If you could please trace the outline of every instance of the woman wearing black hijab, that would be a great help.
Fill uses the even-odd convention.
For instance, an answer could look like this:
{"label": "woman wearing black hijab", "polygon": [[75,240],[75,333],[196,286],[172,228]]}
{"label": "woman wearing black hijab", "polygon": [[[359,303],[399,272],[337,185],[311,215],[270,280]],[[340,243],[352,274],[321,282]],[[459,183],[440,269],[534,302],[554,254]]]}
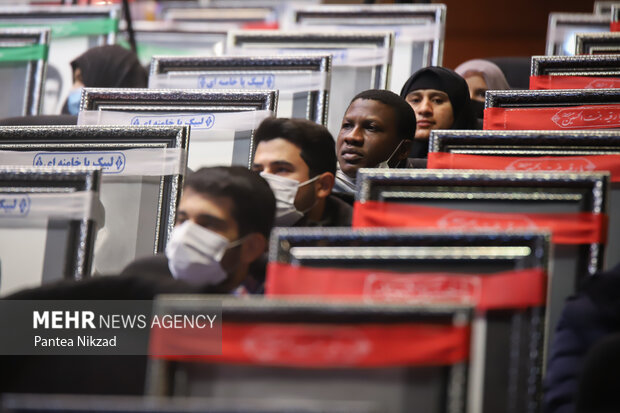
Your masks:
{"label": "woman wearing black hijab", "polygon": [[414,110],[416,116],[417,128],[411,154],[411,158],[426,158],[428,153],[428,140],[432,129],[474,129],[476,125],[476,120],[472,110],[469,89],[466,81],[452,70],[441,67],[427,67],[419,70],[410,77],[402,88],[400,96],[406,100]]}
{"label": "woman wearing black hijab", "polygon": [[86,87],[115,88],[145,88],[148,84],[148,73],[141,65],[135,53],[117,45],[111,45],[91,48],[71,62],[74,79],[74,85],[61,112],[74,115],[78,113],[81,94],[81,88]]}

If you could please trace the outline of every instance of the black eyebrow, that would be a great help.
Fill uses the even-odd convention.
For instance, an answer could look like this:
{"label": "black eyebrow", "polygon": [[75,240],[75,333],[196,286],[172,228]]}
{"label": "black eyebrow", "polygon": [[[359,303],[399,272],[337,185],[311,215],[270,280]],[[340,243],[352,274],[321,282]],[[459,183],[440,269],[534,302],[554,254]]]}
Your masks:
{"label": "black eyebrow", "polygon": [[290,162],[282,160],[276,160],[278,161],[273,161],[268,164],[271,166],[285,166],[294,167],[294,165]]}
{"label": "black eyebrow", "polygon": [[[438,96],[444,98],[449,99],[449,95],[447,93],[440,91],[430,92],[429,96],[432,97]],[[423,94],[422,93],[418,91],[417,91],[410,92],[410,95],[416,96],[420,96]]]}
{"label": "black eyebrow", "polygon": [[429,95],[432,97],[436,97],[437,96],[443,98],[449,99],[449,97],[447,93],[443,92],[433,92]]}
{"label": "black eyebrow", "polygon": [[[195,217],[196,222],[197,221],[207,221],[210,223],[220,226],[224,226],[227,224],[226,220],[222,219],[210,214],[200,214]],[[177,214],[177,218],[182,217],[187,217],[188,215],[187,213],[181,210],[179,210]]]}

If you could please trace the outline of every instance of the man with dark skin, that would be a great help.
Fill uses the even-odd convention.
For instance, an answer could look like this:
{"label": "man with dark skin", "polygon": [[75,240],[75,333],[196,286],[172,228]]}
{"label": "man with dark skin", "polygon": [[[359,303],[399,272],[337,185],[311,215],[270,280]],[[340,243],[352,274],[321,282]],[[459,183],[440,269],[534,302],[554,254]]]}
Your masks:
{"label": "man with dark skin", "polygon": [[362,92],[354,97],[345,113],[337,140],[336,150],[339,167],[336,176],[335,192],[354,194],[355,190],[357,170],[361,168],[388,168],[404,167],[408,156],[416,129],[415,114],[406,101],[390,91],[373,89]]}

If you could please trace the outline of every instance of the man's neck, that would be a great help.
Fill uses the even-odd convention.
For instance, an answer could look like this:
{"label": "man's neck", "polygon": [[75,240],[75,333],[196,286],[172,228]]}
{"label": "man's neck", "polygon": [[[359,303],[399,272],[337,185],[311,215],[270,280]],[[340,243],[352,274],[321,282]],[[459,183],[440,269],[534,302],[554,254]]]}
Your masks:
{"label": "man's neck", "polygon": [[323,216],[325,208],[325,198],[318,200],[316,205],[309,211],[305,214],[304,218],[306,221],[317,222],[321,221],[323,218]]}

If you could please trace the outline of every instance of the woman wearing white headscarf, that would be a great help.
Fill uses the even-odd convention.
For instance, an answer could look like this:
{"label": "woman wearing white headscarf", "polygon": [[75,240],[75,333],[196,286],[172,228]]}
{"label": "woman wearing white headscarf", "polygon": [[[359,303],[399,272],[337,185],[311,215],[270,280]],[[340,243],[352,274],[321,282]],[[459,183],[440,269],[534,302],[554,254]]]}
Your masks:
{"label": "woman wearing white headscarf", "polygon": [[[464,62],[454,70],[465,79],[469,87],[471,100],[475,102],[479,102],[483,104],[485,100],[485,92],[488,90],[502,90],[511,89],[504,74],[499,67],[490,61],[479,59],[474,59]],[[476,105],[477,117],[482,118],[483,105]]]}

